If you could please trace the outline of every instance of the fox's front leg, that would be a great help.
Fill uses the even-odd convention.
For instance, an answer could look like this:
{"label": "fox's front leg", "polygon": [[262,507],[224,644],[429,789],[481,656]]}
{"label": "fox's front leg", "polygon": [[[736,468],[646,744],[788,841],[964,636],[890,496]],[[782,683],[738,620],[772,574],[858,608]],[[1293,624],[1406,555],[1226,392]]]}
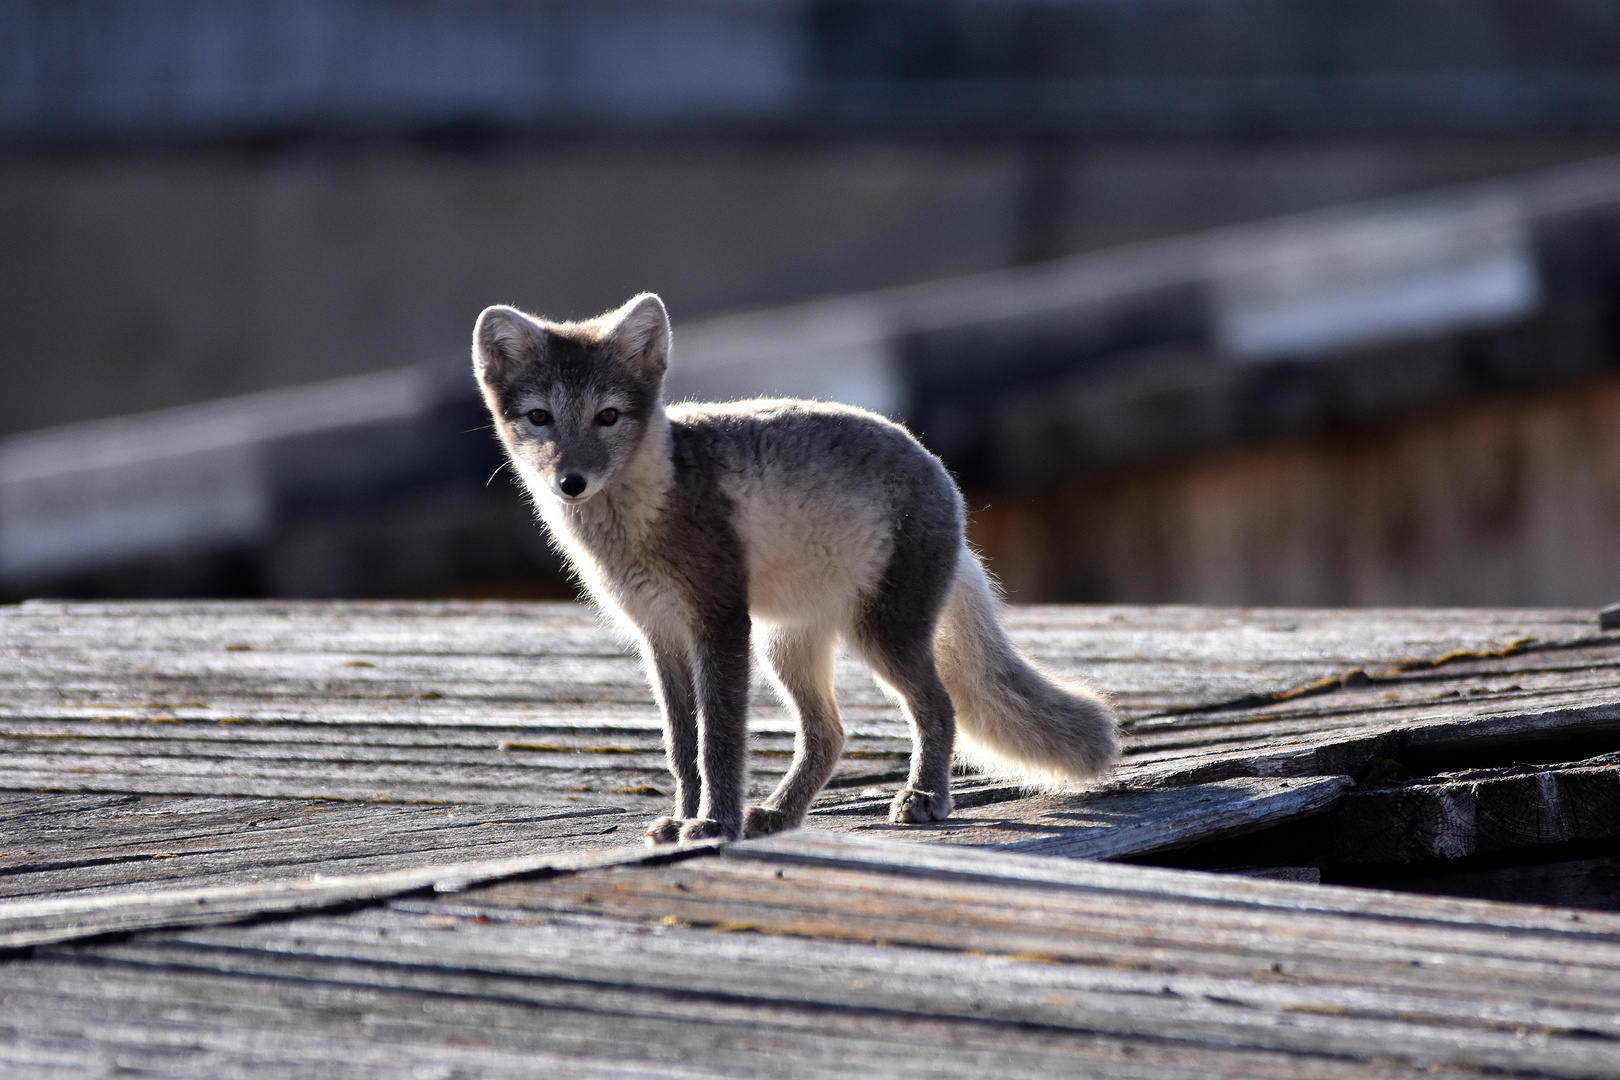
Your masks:
{"label": "fox's front leg", "polygon": [[697,762],[701,788],[696,817],[684,823],[679,833],[682,841],[716,838],[737,839],[742,836],[747,765],[747,702],[750,650],[750,619],[745,605],[704,621],[692,650],[695,690],[699,706]]}
{"label": "fox's front leg", "polygon": [[663,717],[666,760],[674,781],[674,815],[656,818],[644,833],[648,845],[675,843],[680,837],[681,829],[685,822],[698,816],[701,785],[698,763],[698,729],[697,706],[690,658],[684,648],[660,640],[649,640],[644,647],[644,657]]}

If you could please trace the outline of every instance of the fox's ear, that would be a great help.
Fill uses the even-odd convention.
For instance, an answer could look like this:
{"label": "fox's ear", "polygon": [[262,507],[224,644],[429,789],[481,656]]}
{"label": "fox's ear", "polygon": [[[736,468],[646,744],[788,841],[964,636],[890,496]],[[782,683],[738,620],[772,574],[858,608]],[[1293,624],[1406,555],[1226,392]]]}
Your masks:
{"label": "fox's ear", "polygon": [[502,383],[519,367],[538,357],[544,346],[545,331],[535,320],[512,307],[499,305],[486,308],[478,317],[473,336],[473,359],[475,376],[492,387]]}
{"label": "fox's ear", "polygon": [[670,327],[665,307],[659,297],[651,293],[642,293],[605,317],[605,339],[613,343],[621,359],[647,378],[661,379],[667,367],[670,339]]}

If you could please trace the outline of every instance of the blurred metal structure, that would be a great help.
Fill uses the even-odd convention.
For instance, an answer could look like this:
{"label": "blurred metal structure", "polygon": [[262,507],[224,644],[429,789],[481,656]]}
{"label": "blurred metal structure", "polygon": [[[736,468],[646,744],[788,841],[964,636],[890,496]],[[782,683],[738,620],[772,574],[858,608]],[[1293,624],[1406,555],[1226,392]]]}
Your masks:
{"label": "blurred metal structure", "polygon": [[653,287],[682,315],[672,391],[698,398],[794,393],[851,400],[908,419],[968,487],[980,542],[1018,599],[1307,603],[1599,604],[1620,595],[1620,310],[1620,164],[1610,160],[1458,188],[1456,183],[1620,150],[1620,10],[1588,0],[1434,0],[1346,4],[1270,0],[426,0],[0,0],[0,374],[0,596],[567,593],[518,492],[502,478],[461,361],[399,369],[457,351],[479,306],[500,300],[576,317]]}
{"label": "blurred metal structure", "polygon": [[743,0],[432,0],[426,2],[171,0],[9,0],[0,7],[0,138],[189,138],[318,130],[511,129],[566,131],[598,126],[924,128],[1074,135],[1232,135],[1509,129],[1607,123],[1620,119],[1620,13],[1591,0],[1416,0],[1406,3],[1291,3],[1274,0]]}
{"label": "blurred metal structure", "polygon": [[[1117,467],[1317,430],[1326,424],[1374,422],[1473,393],[1539,388],[1609,370],[1616,364],[1604,311],[1620,275],[1620,160],[1605,160],[1513,180],[1351,206],[950,281],[716,318],[682,329],[676,386],[697,399],[764,393],[838,398],[903,417],[970,483],[1026,487],[1081,468]],[[1464,342],[1525,326],[1555,309],[1576,320],[1557,348],[1434,349],[1436,341]]]}
{"label": "blurred metal structure", "polygon": [[[1606,160],[1509,181],[1345,208],[950,281],[810,302],[678,326],[670,397],[810,396],[849,401],[906,419],[964,480],[980,517],[980,537],[999,572],[1023,598],[1264,600],[1283,602],[1600,602],[1620,592],[1620,453],[1602,409],[1620,409],[1620,161]],[[214,566],[199,553],[233,551],[242,594],[354,596],[464,588],[518,574],[556,573],[513,491],[479,489],[500,461],[461,360],[137,418],[81,425],[0,441],[0,589],[104,593],[111,567]],[[1576,394],[1599,443],[1550,456],[1507,447],[1448,464],[1387,451],[1388,438],[1434,439],[1417,415],[1481,402],[1519,424],[1526,408],[1549,408],[1559,424],[1556,394]],[[1420,482],[1426,518],[1355,523],[1355,497],[1296,461],[1291,483],[1243,454],[1333,454],[1346,438],[1368,440],[1385,473],[1363,477],[1374,495]],[[1162,470],[1206,469],[1237,460],[1214,501],[1242,550],[1222,555],[1192,528],[1164,537],[1191,496]],[[145,587],[125,569],[121,591],[218,591],[172,570]],[[1476,559],[1478,539],[1520,553]]]}
{"label": "blurred metal structure", "polygon": [[[976,273],[1300,211],[1517,173],[1620,151],[1620,21],[1607,6],[1574,0],[1423,0],[1355,5],[1244,0],[300,0],[271,4],[241,0],[0,0],[0,375],[0,436],[389,368],[459,350],[475,312],[491,300],[584,317],[649,288],[689,318]],[[1505,255],[1471,287],[1521,288]],[[1519,241],[1481,225],[1472,242],[1506,251]],[[63,326],[73,326],[77,364],[55,363]],[[1241,287],[1253,301],[1267,276],[1258,270]]]}
{"label": "blurred metal structure", "polygon": [[902,414],[969,487],[980,542],[1015,597],[1032,599],[1324,604],[1472,604],[1599,603],[1620,592],[1620,162],[1606,160],[1507,181],[1325,211],[951,282],[709,321],[682,336],[685,386],[698,398],[752,392],[838,396]]}
{"label": "blurred metal structure", "polygon": [[432,592],[480,584],[566,595],[557,563],[514,487],[497,477],[502,460],[462,363],[426,365],[142,415],[52,429],[0,442],[0,589],[13,596],[44,591],[77,595],[384,595]]}

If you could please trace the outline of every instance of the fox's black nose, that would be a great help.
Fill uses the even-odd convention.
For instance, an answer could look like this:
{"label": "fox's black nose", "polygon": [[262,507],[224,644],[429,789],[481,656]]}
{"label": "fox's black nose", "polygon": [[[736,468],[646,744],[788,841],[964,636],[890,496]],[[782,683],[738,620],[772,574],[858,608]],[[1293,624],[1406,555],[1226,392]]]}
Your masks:
{"label": "fox's black nose", "polygon": [[583,493],[587,485],[585,478],[576,474],[569,474],[560,481],[559,488],[564,494],[570,497],[575,497]]}

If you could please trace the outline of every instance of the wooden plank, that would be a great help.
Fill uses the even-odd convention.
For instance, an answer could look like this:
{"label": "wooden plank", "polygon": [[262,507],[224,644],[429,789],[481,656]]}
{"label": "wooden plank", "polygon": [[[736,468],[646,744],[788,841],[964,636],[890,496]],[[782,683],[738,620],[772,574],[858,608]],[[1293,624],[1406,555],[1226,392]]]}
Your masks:
{"label": "wooden plank", "polygon": [[128,962],[213,968],[227,973],[336,978],[392,986],[441,986],[446,972],[499,977],[504,993],[546,1003],[561,992],[590,997],[603,1010],[668,1013],[739,999],[791,1010],[816,1010],[834,1032],[862,1014],[929,1016],[1006,1025],[1008,1032],[1031,1028],[1365,1059],[1374,1054],[1415,1064],[1438,1060],[1487,1068],[1522,1068],[1566,1075],[1613,1075],[1615,1032],[1611,1005],[1499,996],[1461,998],[1451,993],[1334,986],[1287,979],[1213,978],[1198,972],[1138,971],[1063,959],[990,959],[954,949],[856,946],[799,935],[673,929],[651,934],[613,924],[586,926],[551,923],[514,926],[489,908],[459,913],[438,907],[384,917],[301,920],[297,925],[185,932],[161,941],[100,947],[96,954]]}
{"label": "wooden plank", "polygon": [[[166,688],[178,693],[155,693],[160,687],[140,687],[135,673],[107,676],[107,656],[98,656],[85,664],[94,677],[91,683],[67,690],[87,699],[96,698],[93,709],[131,708],[135,714],[162,719],[191,716],[209,719],[244,719],[236,714],[261,717],[267,709],[277,709],[271,716],[329,722],[333,719],[382,721],[391,717],[406,724],[466,724],[468,701],[478,701],[478,713],[490,719],[555,727],[564,716],[573,716],[573,725],[585,717],[599,717],[604,704],[620,703],[633,711],[616,713],[621,725],[633,716],[633,726],[650,733],[657,726],[644,678],[633,661],[624,656],[604,630],[594,629],[602,637],[601,658],[616,674],[587,678],[583,683],[569,674],[569,665],[564,664],[562,682],[537,683],[517,669],[533,669],[534,663],[513,658],[468,683],[467,672],[444,681],[444,688],[427,687],[442,698],[420,698],[425,683],[433,683],[433,668],[414,667],[398,677],[383,677],[372,670],[347,667],[352,661],[333,656],[318,673],[292,678],[292,673],[250,666],[242,673],[205,666]],[[1013,613],[1017,633],[1047,634],[1052,640],[1030,642],[1037,654],[1048,648],[1058,650],[1064,665],[1087,664],[1087,653],[1115,653],[1130,653],[1140,658],[1125,665],[1137,671],[1136,682],[1154,685],[1185,677],[1188,661],[1201,661],[1225,671],[1228,678],[1236,671],[1253,697],[1255,685],[1277,677],[1296,679],[1307,673],[1298,664],[1305,661],[1318,671],[1324,664],[1324,648],[1329,644],[1351,648],[1357,635],[1323,614],[1317,614],[1317,624],[1304,633],[1293,623],[1247,619],[1238,615],[1185,609],[1169,620],[1146,609],[1104,609],[1089,624],[1091,644],[1049,610]],[[1401,657],[1395,650],[1410,648],[1424,635],[1410,629],[1396,632],[1393,614],[1362,616],[1360,649],[1352,651],[1365,665],[1371,648],[1382,649],[1382,661],[1411,662],[1411,656]],[[1131,723],[1141,748],[1165,745],[1165,731],[1214,726],[1235,727],[1256,721],[1250,716],[1193,716],[1185,709],[1177,714]],[[905,737],[894,712],[887,708],[864,673],[846,664],[841,694],[851,705],[858,726],[862,709],[874,709],[888,738]],[[1494,620],[1470,619],[1467,627],[1487,623],[1479,635],[1487,641],[1463,641],[1477,651],[1499,651],[1507,634]],[[1573,615],[1565,615],[1562,622],[1552,622],[1552,615],[1528,613],[1516,630],[1520,639],[1525,627],[1541,627],[1546,622],[1555,631],[1576,627]],[[592,631],[585,618],[564,606],[542,606],[541,614],[575,622],[584,634]],[[52,711],[60,711],[63,691],[62,672],[56,668],[42,686],[58,703]],[[787,719],[779,709],[761,711],[760,724],[775,730],[787,730]],[[596,703],[557,712],[557,697],[570,695]],[[234,610],[245,629],[254,626],[253,609]],[[388,607],[373,622],[384,622],[382,615],[399,618],[400,607]],[[118,636],[109,614],[101,636]],[[209,648],[219,651],[219,626],[208,628],[214,637]],[[191,617],[179,606],[171,617],[184,623]],[[1282,669],[1264,669],[1280,657],[1290,657]],[[336,609],[331,622],[356,621]],[[292,642],[301,650],[298,656],[309,656],[306,640]],[[464,612],[458,623],[477,622],[470,612]],[[211,692],[205,701],[199,701],[204,681]],[[1106,669],[1111,657],[1098,655],[1097,660]],[[304,701],[297,709],[287,709],[287,701]],[[429,608],[417,606],[403,608],[410,614]],[[403,635],[398,626],[389,631],[395,640]],[[306,611],[302,622],[320,622]],[[1210,672],[1194,672],[1203,684]],[[1179,631],[1172,636],[1165,632],[1165,623]],[[184,690],[199,690],[198,696],[189,699]],[[10,691],[28,691],[28,687],[12,686]],[[235,696],[252,687],[252,696]],[[247,653],[224,654],[229,660]],[[137,619],[154,619],[154,615],[142,614]],[[1300,614],[1290,614],[1296,623],[1301,622]],[[1053,639],[1053,624],[1061,630]],[[1285,702],[1279,714],[1289,714]],[[1148,623],[1140,628],[1132,619]],[[1137,708],[1127,699],[1126,709]],[[1211,704],[1206,695],[1202,707]],[[537,648],[532,639],[527,648]]]}
{"label": "wooden plank", "polygon": [[0,901],[0,950],[28,948],[44,944],[164,927],[207,925],[351,906],[421,890],[455,891],[481,881],[521,874],[558,873],[621,862],[672,861],[703,853],[707,845],[698,844],[680,848],[537,855],[355,875],[305,878],[240,885]]}
{"label": "wooden plank", "polygon": [[[716,1002],[646,994],[641,1000],[571,1001],[522,979],[447,977],[430,987],[384,987],[353,981],[213,973],[59,955],[9,966],[10,989],[0,987],[0,1019],[12,1036],[0,1041],[0,1063],[23,1068],[7,1074],[27,1077],[120,1067],[184,1077],[303,1077],[329,1073],[391,1080],[403,1075],[716,1077],[775,1076],[846,1078],[855,1075],[913,1078],[994,1076],[1034,1080],[1057,1075],[1112,1077],[1376,1078],[1411,1075],[1391,1062],[1347,1061],[1317,1054],[1288,1055],[1204,1043],[1197,1046],[1026,1027],[1010,1036],[1003,1026],[979,1021],[869,1012],[849,1017],[746,1000]],[[1463,1073],[1436,1063],[1428,1075],[1459,1076]],[[28,1072],[42,1060],[59,1071]]]}
{"label": "wooden plank", "polygon": [[[1250,832],[1329,808],[1355,784],[1349,777],[1329,776],[1300,779],[1243,778],[1171,789],[1073,795],[1048,795],[980,805],[959,810],[943,823],[906,827],[864,822],[852,826],[855,831],[901,839],[987,847],[1026,854],[1093,859],[1124,858]],[[818,824],[841,819],[817,816]]]}
{"label": "wooden plank", "polygon": [[7,847],[0,855],[0,897],[18,898],[112,890],[237,884],[314,874],[345,875],[641,843],[642,817],[603,807],[562,808],[395,806],[273,800],[43,796],[0,796],[0,825]]}
{"label": "wooden plank", "polygon": [[[607,682],[645,690],[640,671],[616,639],[580,609],[566,605],[494,605],[436,609],[431,605],[311,605],[307,610],[283,603],[254,605],[170,605],[23,606],[11,620],[0,619],[0,633],[52,639],[81,638],[99,655],[83,657],[85,671],[106,670],[108,649],[123,649],[150,657],[196,655],[217,673],[290,663],[305,669],[330,652],[321,674],[355,679],[368,669],[338,667],[375,650],[397,655],[389,663],[504,658],[505,680],[520,685],[544,672],[513,670],[535,655],[589,655]],[[1507,634],[1566,638],[1583,622],[1573,613],[1522,612],[1511,631],[1495,620],[1452,616],[1448,627],[1443,619],[1413,617],[1406,613],[1229,612],[1194,609],[1104,608],[1076,616],[1055,608],[1014,609],[1009,620],[1015,635],[1036,657],[1086,665],[1129,703],[1135,678],[1115,688],[1107,667],[1154,669],[1195,692],[1187,703],[1208,702],[1220,693],[1208,680],[1226,681],[1236,693],[1254,692],[1257,681],[1279,689],[1362,663],[1438,654],[1461,648],[1500,648]],[[840,678],[880,700],[856,667],[843,665]],[[545,630],[553,620],[570,631],[561,637]],[[250,648],[223,653],[226,644]],[[141,621],[154,628],[140,633]]]}
{"label": "wooden plank", "polygon": [[1521,766],[1439,775],[1348,794],[1331,817],[1330,849],[1323,854],[1328,866],[1344,868],[1461,858],[1552,845],[1620,839],[1620,755],[1608,755],[1580,762],[1540,768]]}
{"label": "wooden plank", "polygon": [[859,834],[804,830],[722,847],[715,856],[723,861],[749,861],[776,868],[798,864],[895,874],[929,879],[978,880],[1063,889],[1070,887],[1117,891],[1122,897],[1166,893],[1183,900],[1223,905],[1234,903],[1259,908],[1385,915],[1428,924],[1489,925],[1497,930],[1508,928],[1584,936],[1594,924],[1620,930],[1620,917],[1594,916],[1596,923],[1574,913],[1545,911],[1514,905],[1488,905],[1488,911],[1478,903],[1327,886],[1305,889],[1293,884],[1085,860],[1049,859],[991,850],[907,843]]}
{"label": "wooden plank", "polygon": [[[31,605],[0,611],[0,639],[16,643],[18,663],[0,665],[0,787],[28,790],[371,801],[614,806],[648,818],[666,809],[669,786],[659,747],[658,720],[639,667],[593,616],[574,605],[173,604]],[[1218,836],[1313,805],[1296,781],[1325,794],[1323,776],[1360,776],[1376,757],[1442,757],[1553,737],[1588,739],[1619,731],[1620,637],[1592,634],[1589,618],[1562,612],[1235,612],[1204,609],[1038,608],[1012,611],[1014,634],[1060,669],[1097,665],[1136,680],[1135,703],[1128,701],[1125,758],[1116,776],[1085,796],[1120,822],[1163,818],[1152,827],[1065,830],[1061,802],[1024,800],[1022,788],[963,777],[955,784],[959,814],[940,831],[977,843],[1013,843],[1014,818],[1037,850],[1115,856]],[[837,827],[884,824],[889,792],[904,772],[910,739],[893,708],[882,704],[866,673],[844,663],[840,695],[852,698],[849,748],[815,813]],[[791,752],[791,722],[779,707],[756,712],[750,797],[760,798],[781,775]],[[1156,712],[1143,707],[1156,681],[1185,678],[1187,669],[1240,675],[1249,692]],[[119,878],[113,871],[64,872],[54,880],[100,887]],[[1320,670],[1329,661],[1337,675],[1275,689],[1273,679]],[[1189,813],[1197,798],[1223,796],[1223,814]],[[1200,792],[1179,798],[1155,792],[1190,785]]]}
{"label": "wooden plank", "polygon": [[[957,818],[934,829],[807,832],[698,852],[623,852],[598,863],[532,845],[577,840],[624,815],[342,804],[299,821],[299,804],[225,799],[128,803],[60,794],[30,807],[0,798],[0,829],[45,853],[9,879],[25,892],[69,883],[97,894],[0,902],[0,944],[36,951],[9,959],[0,986],[0,1068],[18,1076],[64,1062],[215,1076],[302,1074],[341,1061],[345,1075],[399,1075],[424,1061],[483,1075],[530,1075],[537,1061],[583,1072],[768,1074],[773,1060],[834,1076],[854,1061],[876,1075],[962,1075],[1373,1075],[1425,1068],[1617,1075],[1620,917],[1172,871],[870,837],[959,838],[1094,859],[1225,835],[1330,805],[1370,756],[1436,757],[1474,746],[1505,753],[1526,738],[1606,738],[1614,729],[1620,638],[1594,637],[1573,613],[1469,613],[1463,641],[1444,615],[1049,609],[1015,614],[1016,633],[1059,668],[1109,671],[1127,691],[1131,754],[1115,782],[1087,794],[1023,799],[1017,787],[963,778]],[[420,798],[423,792],[531,796],[552,784],[659,775],[654,716],[639,669],[575,609],[422,605],[191,605],[40,608],[30,631],[0,612],[0,637],[19,659],[0,666],[0,738],[13,779],[143,786],[256,784]],[[1580,821],[1517,790],[1543,781],[1493,770],[1408,786],[1468,789],[1516,813],[1521,839],[1569,838]],[[897,719],[844,668],[862,731],[841,778],[891,777],[907,746]],[[860,829],[887,801],[849,786],[826,797],[817,819]],[[788,740],[778,712],[757,733],[756,780],[778,775]],[[1566,810],[1613,777],[1592,763],[1553,783]],[[277,882],[250,879],[334,864],[384,872]],[[117,895],[136,880],[217,882],[216,886]],[[519,852],[522,856],[441,867],[416,860]]]}
{"label": "wooden plank", "polygon": [[[1620,917],[1235,879],[1136,867],[804,833],[698,852],[678,862],[642,859],[464,888],[453,895],[372,893],[355,912],[220,927],[172,903],[164,910],[182,928],[120,942],[41,951],[9,962],[0,1001],[0,1031],[22,1031],[38,1053],[60,1052],[82,1034],[111,1056],[148,1031],[156,1044],[192,1045],[203,1035],[227,1063],[249,1046],[302,1062],[325,1039],[341,1061],[356,1053],[349,1017],[372,1016],[395,1045],[477,1045],[502,1063],[515,1048],[558,1049],[534,1033],[570,1032],[571,1060],[592,1068],[648,1062],[646,1032],[667,1030],[678,1053],[754,1076],[769,1054],[787,1052],[811,1074],[890,1056],[950,1071],[953,1055],[981,1070],[1005,1057],[1005,1075],[1048,1075],[1064,1066],[1097,1075],[1350,1075],[1357,1069],[1506,1069],[1546,1076],[1616,1076],[1620,1025],[1611,1006],[1620,983]],[[452,1037],[455,1029],[479,1033],[474,1044]]]}
{"label": "wooden plank", "polygon": [[[617,756],[530,761],[497,767],[451,759],[428,762],[380,762],[361,752],[349,759],[340,753],[314,760],[208,758],[173,755],[33,755],[13,752],[0,759],[0,785],[23,790],[269,797],[305,799],[336,798],[362,801],[544,804],[548,803],[605,804],[664,810],[670,781],[661,756]],[[834,790],[889,781],[903,775],[907,754],[874,752],[870,755],[843,761],[833,779]],[[787,768],[786,754],[756,751],[750,797],[763,798]]]}
{"label": "wooden plank", "polygon": [[[679,953],[696,949],[720,963],[743,947],[758,965],[769,950],[793,951],[779,939],[853,943],[848,947],[917,948],[1085,968],[1101,989],[1120,993],[1116,972],[1142,972],[1146,983],[1155,977],[1234,980],[1250,986],[1232,990],[1237,999],[1265,996],[1265,986],[1315,987],[1328,997],[1360,991],[1451,998],[1465,1015],[1478,1019],[1497,1004],[1512,1009],[1531,1002],[1599,1012],[1601,1027],[1614,1035],[1611,992],[1618,976],[1613,917],[1583,916],[1581,934],[1553,936],[1493,925],[1504,905],[1473,905],[1471,922],[1416,919],[1408,898],[1374,893],[1375,905],[1359,912],[1259,908],[1242,902],[1187,902],[1172,880],[1137,880],[1133,889],[1071,887],[1031,890],[1010,881],[971,877],[925,878],[876,870],[830,870],[813,862],[737,865],[727,874],[702,864],[498,885],[449,902],[401,900],[393,908],[422,915],[421,929],[445,911],[504,925],[571,927],[570,914],[592,920],[577,925],[588,942],[549,941],[533,948],[545,964],[565,965],[568,952],[590,953],[589,940],[600,919],[776,938],[757,948],[717,939],[669,943],[669,978],[678,979]],[[888,954],[845,956],[843,965],[883,965]],[[473,937],[445,948],[483,948]],[[982,981],[1000,978],[993,970],[977,977]],[[278,938],[301,932],[269,929]]]}
{"label": "wooden plank", "polygon": [[1551,746],[1562,740],[1612,742],[1620,730],[1620,703],[1607,688],[1591,700],[1575,695],[1550,702],[1533,702],[1522,712],[1503,711],[1482,716],[1415,715],[1401,722],[1382,716],[1373,724],[1349,714],[1350,723],[1323,723],[1314,731],[1288,736],[1275,736],[1263,750],[1247,742],[1208,748],[1195,748],[1120,772],[1138,781],[1164,786],[1226,778],[1236,775],[1303,776],[1339,773],[1355,775],[1365,772],[1375,758],[1407,758],[1421,753],[1431,760],[1444,760],[1450,753],[1471,756],[1506,753],[1535,744]]}
{"label": "wooden plank", "polygon": [[[1440,1062],[1564,1075],[1611,1075],[1620,1028],[1611,1005],[1620,977],[1620,919],[1553,913],[1488,905],[1363,894],[1349,911],[1333,900],[1348,891],[1229,880],[1200,898],[1181,887],[1203,875],[956,851],[939,861],[940,849],[822,837],[809,855],[781,839],[772,845],[746,844],[674,866],[630,866],[481,888],[443,900],[410,898],[350,915],[235,928],[189,930],[90,950],[95,957],[134,965],[496,997],[675,1018],[738,1003],[817,1013],[820,1030],[837,1032],[867,1016],[944,1017],[960,1022],[1154,1041],[1360,1060],[1376,1057],[1414,1067]],[[756,1014],[756,1035],[774,1027]]]}

